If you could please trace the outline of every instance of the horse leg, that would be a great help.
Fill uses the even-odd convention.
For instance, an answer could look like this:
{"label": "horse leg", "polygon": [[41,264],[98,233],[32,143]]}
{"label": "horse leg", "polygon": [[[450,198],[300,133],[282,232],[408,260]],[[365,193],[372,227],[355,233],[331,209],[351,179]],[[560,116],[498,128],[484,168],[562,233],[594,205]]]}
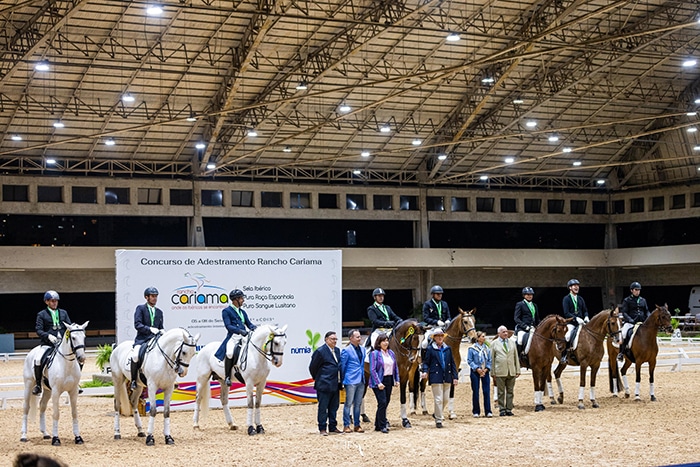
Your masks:
{"label": "horse leg", "polygon": [[[133,391],[129,399],[130,407],[132,414],[134,418],[134,422],[137,429],[137,437],[145,437],[146,435],[143,431],[141,418],[138,409],[138,405],[140,397],[141,397],[142,391],[139,391],[140,387],[136,387],[138,388],[134,391]],[[151,405],[152,409],[155,405],[155,397]],[[150,391],[149,393],[149,402],[150,400]]]}
{"label": "horse leg", "polygon": [[554,397],[552,382],[552,375],[551,364],[546,366],[543,370],[545,377],[544,379],[545,381],[551,405],[555,405],[558,403]]}
{"label": "horse leg", "polygon": [[546,381],[546,377],[544,373],[544,369],[534,365],[530,365],[532,366],[532,373],[534,389],[534,395],[535,411],[538,412],[545,410],[545,407],[543,403],[544,387]]}
{"label": "horse leg", "polygon": [[450,384],[450,390],[448,402],[449,420],[453,420],[457,418],[457,415],[454,410],[454,384]]}
{"label": "horse leg", "polygon": [[247,413],[246,422],[248,429],[248,435],[256,435],[255,427],[253,425],[254,402],[253,397],[253,392],[254,388],[252,383],[250,381],[246,381],[247,405]]}
{"label": "horse leg", "polygon": [[648,362],[649,368],[649,376],[650,394],[650,398],[652,402],[658,401],[657,400],[656,396],[655,398],[654,389],[654,373],[656,361],[655,357],[654,357]]}
{"label": "horse leg", "polygon": [[223,410],[226,422],[230,430],[237,430],[237,426],[234,422],[233,417],[231,413],[229,405],[229,401],[230,387],[224,384],[222,380],[220,387],[220,400]]}
{"label": "horse leg", "polygon": [[51,437],[47,431],[46,426],[46,409],[48,405],[49,398],[51,397],[51,390],[45,389],[42,394],[39,404],[39,420],[40,430],[44,439],[50,439]]}
{"label": "horse leg", "polygon": [[60,446],[61,444],[60,439],[58,435],[58,429],[60,410],[60,395],[59,391],[54,388],[52,392],[52,423],[52,446]]}
{"label": "horse leg", "polygon": [[595,388],[597,373],[599,369],[599,366],[591,366],[590,389],[590,400],[593,408],[599,408],[599,405],[596,400],[595,393]]}
{"label": "horse leg", "polygon": [[264,392],[266,381],[262,381],[260,384],[256,385],[255,410],[255,416],[256,434],[264,434],[265,432],[263,425],[261,423],[261,402]]}
{"label": "horse leg", "polygon": [[[173,437],[171,436],[170,427],[170,403],[174,389],[173,384],[169,384],[163,391],[164,409],[163,413],[164,419],[164,432],[163,430],[165,445],[171,445],[175,444]],[[149,421],[150,424],[150,418]]]}
{"label": "horse leg", "polygon": [[587,367],[583,363],[580,366],[580,379],[578,399],[578,409],[585,409],[583,402],[585,391],[585,384]]}
{"label": "horse leg", "polygon": [[[364,399],[367,392],[368,387],[367,383],[365,383],[364,388],[364,392],[363,392],[360,412],[361,421],[364,423],[370,423],[371,419],[366,415],[365,406],[365,399]],[[365,373],[366,378],[368,381],[367,373]]]}
{"label": "horse leg", "polygon": [[558,388],[559,392],[559,396],[557,397],[557,401],[559,404],[563,404],[564,398],[564,391],[562,382],[560,377],[563,371],[566,366],[559,363],[556,369],[555,368],[554,374]]}
{"label": "horse leg", "polygon": [[641,374],[641,366],[643,365],[639,361],[635,363],[635,401],[640,402],[641,400],[640,394]]}
{"label": "horse leg", "polygon": [[616,358],[609,357],[608,367],[609,383],[610,392],[612,393],[612,397],[618,397],[619,385],[619,373]]}
{"label": "horse leg", "polygon": [[420,388],[420,397],[422,413],[424,415],[428,415],[428,412],[426,402],[426,394],[425,396],[426,388],[426,384],[427,378],[422,380],[421,379]]}
{"label": "horse leg", "polygon": [[74,389],[69,392],[69,397],[71,409],[72,422],[73,428],[74,440],[75,444],[81,445],[84,444],[84,441],[80,435],[77,405],[78,388],[77,385]]}
{"label": "horse leg", "polygon": [[[155,418],[157,413],[157,409],[156,394],[157,388],[149,382],[148,393],[149,399],[149,403],[150,407],[149,414],[148,423],[146,435],[146,446],[154,446],[155,442],[153,434],[155,425]],[[135,419],[138,410],[135,407],[134,414]],[[134,404],[134,407],[138,405]]]}

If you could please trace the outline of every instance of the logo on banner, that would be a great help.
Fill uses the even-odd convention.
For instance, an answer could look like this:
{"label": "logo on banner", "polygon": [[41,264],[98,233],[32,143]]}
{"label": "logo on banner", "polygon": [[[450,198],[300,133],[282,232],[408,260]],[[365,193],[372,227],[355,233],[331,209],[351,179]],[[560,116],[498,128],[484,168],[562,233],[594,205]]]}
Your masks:
{"label": "logo on banner", "polygon": [[228,305],[229,299],[227,291],[222,287],[210,284],[211,281],[207,278],[205,274],[199,273],[186,272],[183,276],[190,279],[195,283],[189,283],[174,289],[171,298],[172,305],[185,305],[197,307],[208,307],[213,306]]}
{"label": "logo on banner", "polygon": [[308,329],[306,331],[306,335],[308,339],[308,346],[291,348],[291,354],[307,354],[312,352],[316,350],[321,339],[321,335],[317,331],[315,334],[312,330]]}

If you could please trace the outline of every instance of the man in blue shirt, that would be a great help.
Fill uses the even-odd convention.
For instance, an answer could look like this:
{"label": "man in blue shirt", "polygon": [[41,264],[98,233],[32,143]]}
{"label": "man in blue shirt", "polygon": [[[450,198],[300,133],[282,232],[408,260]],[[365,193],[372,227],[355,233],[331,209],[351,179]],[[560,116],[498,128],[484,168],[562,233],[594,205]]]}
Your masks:
{"label": "man in blue shirt", "polygon": [[346,392],[346,396],[343,413],[344,433],[351,433],[353,430],[350,426],[350,413],[351,407],[353,412],[354,431],[360,433],[364,431],[360,425],[360,415],[365,383],[364,372],[364,362],[366,351],[364,347],[360,345],[361,339],[361,333],[356,329],[351,329],[348,333],[349,345],[342,350],[340,363],[342,380]]}

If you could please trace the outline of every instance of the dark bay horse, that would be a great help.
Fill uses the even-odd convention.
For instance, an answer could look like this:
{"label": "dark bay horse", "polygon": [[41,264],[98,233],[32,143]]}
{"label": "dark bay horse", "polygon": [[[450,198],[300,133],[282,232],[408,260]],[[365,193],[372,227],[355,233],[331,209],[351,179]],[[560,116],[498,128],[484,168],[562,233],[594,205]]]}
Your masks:
{"label": "dark bay horse", "polygon": [[[408,319],[400,322],[395,326],[389,338],[389,347],[394,353],[396,357],[399,374],[399,380],[402,426],[405,428],[411,428],[411,424],[407,416],[406,403],[406,389],[407,385],[417,370],[420,360],[420,345],[422,337],[425,331],[418,321],[414,319]],[[369,364],[365,362],[365,381],[369,382]],[[366,416],[363,410],[363,421]]]}
{"label": "dark bay horse", "polygon": [[567,331],[567,324],[572,319],[566,319],[558,315],[548,315],[539,324],[532,335],[532,340],[527,357],[527,365],[532,371],[534,388],[535,412],[546,410],[543,401],[544,391],[548,377],[551,377],[551,368],[555,356],[564,350],[566,344],[564,337]]}
{"label": "dark bay horse", "polygon": [[[613,340],[619,342],[621,331],[621,324],[618,308],[603,310],[594,316],[587,324],[580,326],[577,349],[569,351],[569,357],[568,362],[574,366],[577,362],[580,367],[580,382],[578,400],[578,409],[584,409],[583,399],[585,391],[586,373],[587,367],[591,368],[590,385],[590,400],[593,408],[600,407],[595,398],[595,386],[597,373],[604,353],[604,342],[606,335],[610,335]],[[560,362],[554,372],[559,390],[558,402],[563,404],[564,392],[560,377],[562,372],[567,365]]]}
{"label": "dark bay horse", "polygon": [[[625,361],[620,371],[625,389],[625,398],[630,398],[630,391],[626,375],[627,370],[634,362],[636,372],[635,401],[640,401],[641,367],[643,363],[648,362],[649,372],[650,396],[651,401],[657,401],[654,392],[654,373],[658,351],[657,334],[660,329],[671,327],[671,317],[667,305],[661,306],[657,305],[655,309],[638,329],[631,344],[628,348],[625,355]],[[608,349],[610,365],[611,383],[611,390],[614,396],[617,396],[618,381],[618,364],[615,358],[618,351],[609,345]]]}
{"label": "dark bay horse", "polygon": [[[445,331],[445,344],[451,348],[452,354],[455,361],[456,367],[459,371],[461,367],[461,359],[460,348],[461,342],[464,337],[468,337],[473,343],[476,339],[476,329],[475,314],[476,308],[469,311],[465,311],[459,308],[459,314],[452,319]],[[417,371],[413,376],[412,380],[409,384],[409,392],[414,393],[411,399],[413,411],[417,404],[418,389],[420,388],[421,407],[423,414],[428,414],[425,399],[425,390],[426,380],[419,380],[419,375]],[[454,411],[454,385],[450,390],[450,398],[448,402],[449,418],[453,419],[457,417]]]}

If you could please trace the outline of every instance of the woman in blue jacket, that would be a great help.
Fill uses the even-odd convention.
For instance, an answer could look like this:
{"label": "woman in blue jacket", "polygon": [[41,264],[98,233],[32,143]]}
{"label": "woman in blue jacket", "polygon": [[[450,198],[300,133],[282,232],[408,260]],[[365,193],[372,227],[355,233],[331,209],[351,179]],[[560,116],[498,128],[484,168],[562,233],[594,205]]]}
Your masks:
{"label": "woman in blue jacket", "polygon": [[388,422],[386,416],[387,407],[391,397],[392,387],[399,385],[399,373],[395,355],[393,351],[389,349],[389,343],[388,336],[384,333],[380,333],[375,343],[375,351],[370,353],[369,385],[373,390],[377,399],[377,408],[375,420],[375,431],[380,431],[383,433],[389,433]]}
{"label": "woman in blue jacket", "polygon": [[434,400],[434,415],[437,428],[442,428],[444,419],[443,412],[448,403],[451,384],[458,385],[458,374],[455,362],[450,347],[444,344],[444,332],[441,328],[437,328],[433,335],[433,343],[428,346],[426,352],[421,371],[421,379],[427,378],[433,392]]}
{"label": "woman in blue jacket", "polygon": [[472,409],[473,417],[478,418],[480,414],[479,387],[481,383],[484,401],[484,412],[486,417],[492,417],[490,394],[490,374],[492,362],[490,349],[485,343],[485,332],[477,332],[477,341],[468,350],[468,364],[470,368],[470,376],[472,391]]}

